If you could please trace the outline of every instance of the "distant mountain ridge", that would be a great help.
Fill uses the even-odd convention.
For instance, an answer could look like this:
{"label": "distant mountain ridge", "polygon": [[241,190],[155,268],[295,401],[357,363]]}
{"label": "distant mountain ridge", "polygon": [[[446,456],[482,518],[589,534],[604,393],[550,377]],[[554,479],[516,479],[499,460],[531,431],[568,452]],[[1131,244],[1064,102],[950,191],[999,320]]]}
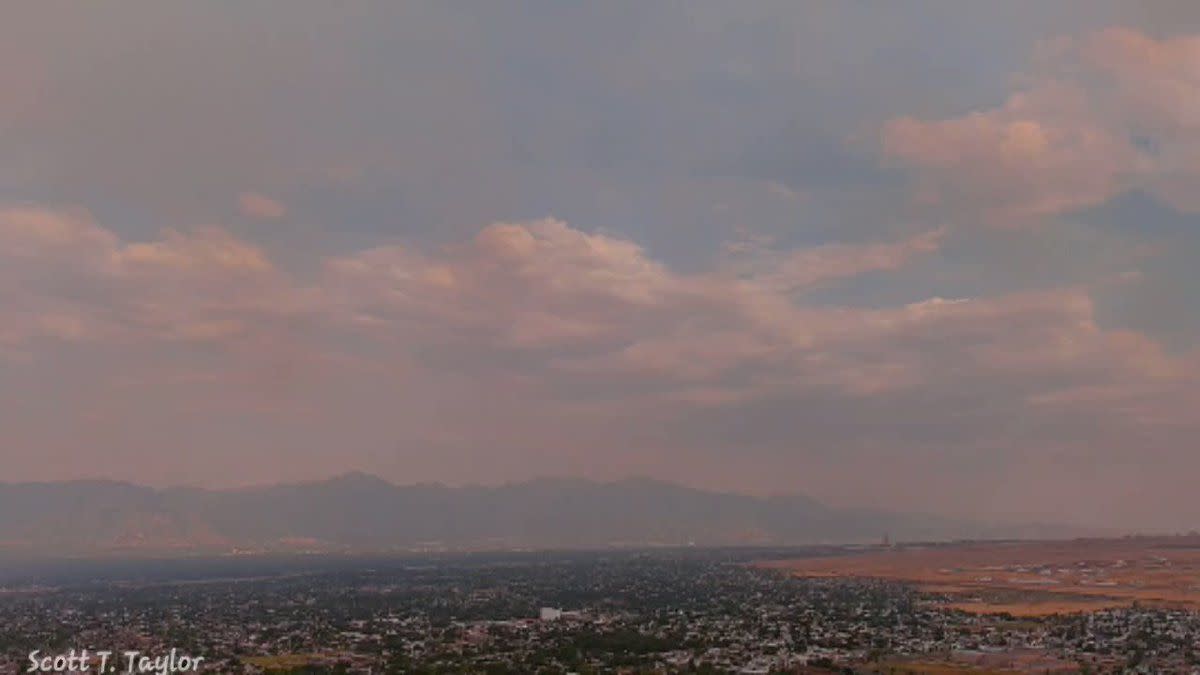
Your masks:
{"label": "distant mountain ridge", "polygon": [[189,488],[156,489],[117,481],[81,481],[42,483],[0,483],[0,552],[39,554],[196,553],[295,551],[388,551],[541,548],[590,548],[619,546],[752,545],[876,542],[884,535],[907,540],[1070,535],[1067,530],[994,528],[934,517],[897,514],[874,510],[832,508],[803,495],[760,497],[703,490],[640,477],[611,482],[546,478],[497,486],[449,487],[437,484],[396,485],[372,475],[352,473],[321,481],[224,490]]}

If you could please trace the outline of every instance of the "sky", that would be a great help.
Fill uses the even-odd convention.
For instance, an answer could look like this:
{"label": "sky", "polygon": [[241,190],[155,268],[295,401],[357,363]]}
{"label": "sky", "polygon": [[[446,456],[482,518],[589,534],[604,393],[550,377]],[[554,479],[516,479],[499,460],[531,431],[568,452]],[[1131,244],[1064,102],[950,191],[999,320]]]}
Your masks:
{"label": "sky", "polygon": [[804,493],[828,502],[1010,522],[1053,522],[1128,529],[1195,529],[1200,509],[1200,116],[1200,11],[1192,1],[924,2],[662,1],[351,3],[269,0],[253,3],[33,3],[0,9],[0,464],[5,481],[112,478],[152,485],[234,486],[321,478],[356,469],[400,483],[494,484],[543,476],[654,477],[694,486],[755,494]]}

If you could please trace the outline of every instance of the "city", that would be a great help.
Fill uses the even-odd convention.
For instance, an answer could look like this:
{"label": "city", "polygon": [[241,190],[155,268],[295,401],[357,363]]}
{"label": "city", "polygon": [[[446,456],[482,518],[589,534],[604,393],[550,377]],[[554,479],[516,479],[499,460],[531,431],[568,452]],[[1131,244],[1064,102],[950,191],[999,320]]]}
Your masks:
{"label": "city", "polygon": [[1200,674],[1200,0],[311,0],[87,2],[0,2],[0,675],[32,674],[825,675]]}
{"label": "city", "polygon": [[0,673],[26,672],[32,650],[47,654],[110,646],[147,655],[179,654],[202,658],[205,672],[346,673],[780,673],[803,672],[890,673],[951,672],[1192,672],[1200,668],[1200,613],[1136,606],[1037,618],[969,613],[952,607],[952,599],[918,591],[910,584],[862,579],[804,579],[751,564],[764,555],[793,555],[797,552],[695,549],[636,552],[485,554],[406,558],[288,560],[267,576],[249,568],[231,576],[203,578],[203,565],[193,564],[182,580],[129,574],[106,581],[86,578],[5,587],[0,598]]}

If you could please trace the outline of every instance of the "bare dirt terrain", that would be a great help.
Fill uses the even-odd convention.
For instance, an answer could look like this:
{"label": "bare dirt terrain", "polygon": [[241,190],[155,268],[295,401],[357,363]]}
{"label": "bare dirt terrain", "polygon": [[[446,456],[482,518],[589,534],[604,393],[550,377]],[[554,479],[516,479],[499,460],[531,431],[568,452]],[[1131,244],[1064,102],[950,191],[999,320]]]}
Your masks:
{"label": "bare dirt terrain", "polygon": [[1033,616],[1093,610],[1135,604],[1200,608],[1200,536],[1182,536],[1035,542],[992,542],[882,548],[834,557],[763,562],[761,566],[787,570],[802,577],[853,577],[886,579],[913,583],[926,592],[943,598],[951,606],[977,613],[1007,612],[1016,616]]}

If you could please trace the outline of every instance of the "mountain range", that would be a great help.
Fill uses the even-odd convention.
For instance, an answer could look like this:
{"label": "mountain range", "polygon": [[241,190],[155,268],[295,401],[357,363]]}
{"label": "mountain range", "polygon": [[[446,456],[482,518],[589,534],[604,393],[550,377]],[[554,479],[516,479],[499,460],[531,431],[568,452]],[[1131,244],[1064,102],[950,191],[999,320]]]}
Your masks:
{"label": "mountain range", "polygon": [[153,488],[115,481],[80,481],[37,483],[0,483],[0,552],[38,555],[153,554],[305,551],[322,552],[359,552],[660,546],[763,545],[876,542],[886,535],[896,540],[1067,536],[1078,533],[1067,528],[986,526],[937,517],[831,507],[800,495],[763,497],[708,491],[650,479],[599,482],[577,479],[540,479],[497,486],[450,487],[438,484],[397,485],[367,474],[353,473],[326,480],[240,489]]}

